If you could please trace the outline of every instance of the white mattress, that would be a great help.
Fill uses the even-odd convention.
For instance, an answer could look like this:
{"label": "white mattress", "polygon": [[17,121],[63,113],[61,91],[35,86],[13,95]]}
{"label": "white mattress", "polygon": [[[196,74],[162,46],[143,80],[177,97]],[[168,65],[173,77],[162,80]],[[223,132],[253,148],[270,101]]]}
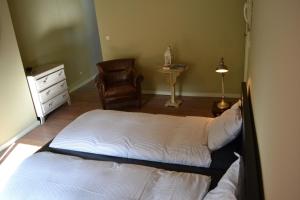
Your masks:
{"label": "white mattress", "polygon": [[210,152],[207,145],[207,141],[206,126],[212,118],[198,117],[184,117],[156,114],[136,113],[106,110],[93,110],[82,115],[71,123],[58,134],[50,145],[50,147],[105,155],[153,161],[204,167],[209,167],[211,160]]}
{"label": "white mattress", "polygon": [[3,191],[0,191],[0,199],[19,200],[31,200],[35,199],[52,200],[56,199],[63,200],[90,200],[94,199],[109,200],[179,200],[201,200],[207,192],[210,182],[210,177],[202,175],[174,172],[148,167],[126,164],[119,164],[112,162],[84,160],[77,157],[61,155],[48,152],[42,152],[33,155],[23,162],[7,184]]}

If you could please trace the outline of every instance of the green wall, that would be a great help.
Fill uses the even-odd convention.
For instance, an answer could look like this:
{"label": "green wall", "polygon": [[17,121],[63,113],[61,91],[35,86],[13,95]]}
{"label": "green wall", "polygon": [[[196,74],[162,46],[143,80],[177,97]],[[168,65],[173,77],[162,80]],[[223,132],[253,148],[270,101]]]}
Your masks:
{"label": "green wall", "polygon": [[68,84],[71,89],[79,85],[86,80],[92,77],[96,72],[95,63],[99,62],[101,53],[97,26],[93,1],[91,0],[28,0],[24,1],[16,0],[10,0],[9,5],[22,59],[25,67],[41,65],[51,63],[64,63]]}
{"label": "green wall", "polygon": [[299,199],[300,193],[299,187],[300,177],[300,149],[299,142],[300,140],[299,121],[300,106],[299,108],[300,96],[299,88],[300,84],[299,76],[300,72],[299,56],[300,54],[300,11],[300,0],[273,1],[267,0],[254,0],[253,27],[251,32],[248,81],[249,86],[252,96],[253,110],[260,152],[264,187],[266,200],[285,200]]}
{"label": "green wall", "polygon": [[8,7],[6,0],[0,0],[0,95],[0,134],[0,149],[2,149],[2,145],[24,130],[37,124],[36,116],[27,84],[25,75],[13,27]]}
{"label": "green wall", "polygon": [[[181,78],[181,88],[183,92],[196,94],[211,93],[219,93],[221,85],[221,78],[214,70],[221,56],[225,56],[225,63],[230,66],[230,71],[226,76],[226,81],[225,88],[227,93],[240,93],[240,83],[243,78],[244,40],[244,25],[242,13],[243,1],[239,0],[163,0],[153,0],[149,1],[133,0],[94,0],[95,4],[101,43],[104,60],[125,57],[133,57],[137,58],[137,68],[142,72],[145,77],[143,85],[143,89],[147,90],[162,91],[168,90],[164,75],[157,72],[157,68],[164,63],[163,54],[169,44],[175,48],[175,57],[176,63],[184,63],[188,65],[189,69]],[[110,36],[110,40],[106,40],[106,36]]]}

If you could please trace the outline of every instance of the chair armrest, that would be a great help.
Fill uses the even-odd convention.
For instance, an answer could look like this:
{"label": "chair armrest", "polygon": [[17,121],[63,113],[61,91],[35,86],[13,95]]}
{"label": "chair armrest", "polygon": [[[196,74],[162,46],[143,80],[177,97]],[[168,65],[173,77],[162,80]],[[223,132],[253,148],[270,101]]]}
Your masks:
{"label": "chair armrest", "polygon": [[145,79],[144,78],[141,74],[136,74],[134,77],[133,81],[135,81],[133,83],[135,87],[140,87],[141,82]]}
{"label": "chair armrest", "polygon": [[94,82],[96,86],[99,90],[99,91],[104,92],[105,90],[105,83],[103,79],[103,78],[104,77],[99,74],[95,77]]}

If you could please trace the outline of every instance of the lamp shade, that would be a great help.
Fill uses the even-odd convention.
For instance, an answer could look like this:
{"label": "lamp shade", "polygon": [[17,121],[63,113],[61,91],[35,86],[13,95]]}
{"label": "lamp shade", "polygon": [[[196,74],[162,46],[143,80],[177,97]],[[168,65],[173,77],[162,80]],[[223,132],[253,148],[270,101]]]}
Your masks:
{"label": "lamp shade", "polygon": [[219,73],[225,73],[229,71],[228,68],[224,63],[224,59],[223,56],[220,60],[219,64],[216,66],[216,72]]}

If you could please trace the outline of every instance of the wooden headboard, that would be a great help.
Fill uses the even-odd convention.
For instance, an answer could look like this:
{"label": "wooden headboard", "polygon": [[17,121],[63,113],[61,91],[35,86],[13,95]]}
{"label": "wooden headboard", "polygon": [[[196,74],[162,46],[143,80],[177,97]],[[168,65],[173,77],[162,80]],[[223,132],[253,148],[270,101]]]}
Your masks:
{"label": "wooden headboard", "polygon": [[242,82],[242,113],[243,117],[242,146],[242,174],[241,172],[242,178],[242,187],[241,200],[262,200],[264,199],[262,179],[260,162],[258,146],[255,128],[252,107],[251,103],[250,92],[247,91],[247,87],[245,82]]}

